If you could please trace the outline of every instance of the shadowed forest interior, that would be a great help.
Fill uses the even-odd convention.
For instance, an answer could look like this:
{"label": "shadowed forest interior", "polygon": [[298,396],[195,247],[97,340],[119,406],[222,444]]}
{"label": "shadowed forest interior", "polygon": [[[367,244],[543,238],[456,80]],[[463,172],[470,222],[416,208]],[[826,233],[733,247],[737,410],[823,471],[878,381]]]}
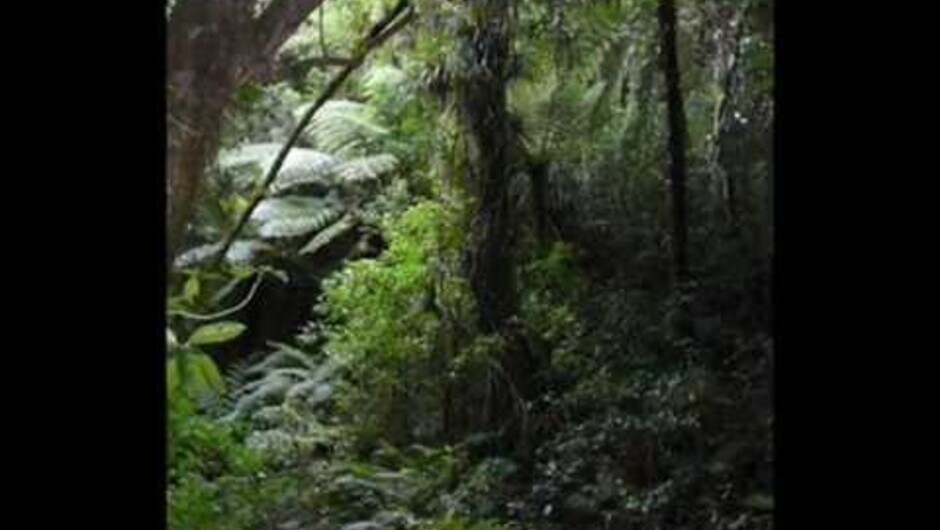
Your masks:
{"label": "shadowed forest interior", "polygon": [[769,0],[170,0],[167,7],[167,520],[171,530],[510,530],[761,530],[773,528],[773,335],[772,331],[774,4]]}

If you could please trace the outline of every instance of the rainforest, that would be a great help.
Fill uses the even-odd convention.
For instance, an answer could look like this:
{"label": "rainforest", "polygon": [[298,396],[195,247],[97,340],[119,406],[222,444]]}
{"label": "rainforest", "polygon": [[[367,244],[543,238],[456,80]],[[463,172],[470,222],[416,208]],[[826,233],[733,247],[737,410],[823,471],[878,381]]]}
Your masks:
{"label": "rainforest", "polygon": [[774,525],[774,352],[772,280],[774,252],[774,1],[765,0],[174,0],[166,8],[166,256],[167,526],[172,530],[766,530]]}

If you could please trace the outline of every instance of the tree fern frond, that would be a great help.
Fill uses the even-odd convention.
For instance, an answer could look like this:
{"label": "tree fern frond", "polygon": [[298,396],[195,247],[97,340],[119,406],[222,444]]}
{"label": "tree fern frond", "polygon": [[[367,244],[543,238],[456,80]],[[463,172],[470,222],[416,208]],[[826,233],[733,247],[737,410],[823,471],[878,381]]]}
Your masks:
{"label": "tree fern frond", "polygon": [[332,223],[344,213],[343,209],[335,207],[328,207],[321,210],[313,212],[303,216],[293,217],[278,217],[266,222],[259,227],[258,232],[261,237],[274,239],[304,236],[312,232],[320,230]]}
{"label": "tree fern frond", "polygon": [[253,366],[252,369],[259,368],[268,369],[277,366],[288,366],[293,364],[305,367],[314,371],[318,366],[307,352],[290,345],[278,342],[270,341],[268,345],[277,349],[272,354],[268,356],[261,362]]}
{"label": "tree fern frond", "polygon": [[369,114],[366,106],[361,103],[345,100],[334,100],[325,104],[313,119],[307,131],[308,136],[317,148],[327,152],[344,155],[353,155],[366,146],[370,142],[388,133],[387,129],[378,124]]}
{"label": "tree fern frond", "polygon": [[332,155],[309,149],[294,148],[290,152],[281,170],[271,187],[272,193],[279,193],[283,191],[303,184],[316,183],[330,184],[330,177],[335,169],[341,164],[340,159]]}
{"label": "tree fern frond", "polygon": [[268,372],[265,372],[261,377],[246,383],[232,392],[232,396],[241,396],[253,393],[264,387],[282,380],[286,383],[290,383],[290,380],[279,376],[273,377],[268,377]]}
{"label": "tree fern frond", "polygon": [[307,380],[303,382],[293,386],[285,393],[285,401],[290,402],[305,401],[307,405],[314,406],[323,403],[332,397],[335,388],[332,384],[314,380]]}
{"label": "tree fern frond", "polygon": [[[253,240],[236,240],[229,249],[225,258],[228,263],[238,265],[248,264],[254,261],[257,255],[261,252],[271,249],[270,245],[261,241]],[[220,244],[210,244],[199,246],[191,249],[178,256],[174,263],[174,267],[185,268],[198,265],[213,257],[220,249]]]}
{"label": "tree fern frond", "polygon": [[336,170],[336,174],[342,181],[354,183],[378,178],[382,174],[387,173],[395,169],[398,164],[398,159],[393,155],[387,153],[356,158],[343,163]]}
{"label": "tree fern frond", "polygon": [[322,230],[313,237],[299,252],[301,255],[306,254],[314,254],[334,240],[346,233],[357,225],[358,221],[357,217],[351,214],[347,214],[337,222]]}
{"label": "tree fern frond", "polygon": [[[341,160],[337,157],[320,151],[304,148],[291,148],[271,189],[274,194],[302,184],[314,182],[329,184],[329,177]],[[245,184],[247,180],[256,185],[273,164],[276,157],[282,146],[275,143],[261,143],[259,144],[247,144],[221,154],[219,158],[219,165],[222,170],[235,172],[240,184]],[[255,171],[245,171],[249,167],[253,167]]]}
{"label": "tree fern frond", "polygon": [[393,90],[396,90],[408,81],[408,76],[402,69],[388,65],[379,65],[371,68],[364,77],[363,84],[363,90],[366,97],[370,99],[382,96],[383,94]]}
{"label": "tree fern frond", "polygon": [[218,162],[221,169],[226,170],[232,170],[246,165],[262,163],[269,159],[273,160],[281,147],[278,143],[258,143],[256,144],[247,144],[234,148],[221,151],[218,158]]}
{"label": "tree fern frond", "polygon": [[592,109],[603,89],[603,85],[594,85],[585,94],[584,87],[571,83],[566,83],[554,78],[544,82],[521,85],[514,94],[513,101],[515,110],[522,118],[531,149],[536,155],[552,152],[558,153],[577,145],[589,136],[589,120]]}
{"label": "tree fern frond", "polygon": [[278,377],[304,379],[309,376],[309,369],[280,367],[279,368],[275,368],[269,371],[267,377]]}
{"label": "tree fern frond", "polygon": [[290,379],[282,377],[273,377],[271,378],[266,378],[248,385],[237,399],[232,412],[227,417],[227,419],[235,419],[243,417],[259,407],[274,400],[281,399],[293,383]]}
{"label": "tree fern frond", "polygon": [[264,223],[278,219],[288,219],[309,217],[311,213],[341,206],[336,198],[329,197],[325,198],[297,196],[288,196],[286,197],[269,198],[260,202],[250,218],[254,221]]}

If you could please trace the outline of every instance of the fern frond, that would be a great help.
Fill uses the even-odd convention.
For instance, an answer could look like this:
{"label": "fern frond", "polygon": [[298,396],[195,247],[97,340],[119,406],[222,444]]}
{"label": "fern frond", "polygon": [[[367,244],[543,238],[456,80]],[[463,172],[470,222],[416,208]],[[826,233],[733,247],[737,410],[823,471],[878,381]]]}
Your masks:
{"label": "fern frond", "polygon": [[308,380],[291,387],[285,394],[285,401],[292,402],[305,401],[308,406],[315,406],[325,402],[331,398],[335,387],[331,384],[315,380]]}
{"label": "fern frond", "polygon": [[235,170],[244,166],[263,163],[267,160],[272,160],[277,154],[281,146],[276,143],[258,143],[256,144],[247,144],[231,149],[221,151],[218,158],[219,167],[223,170]]}
{"label": "fern frond", "polygon": [[276,368],[269,371],[266,377],[276,377],[304,379],[309,376],[310,371],[300,368],[288,368],[283,367],[279,368]]}
{"label": "fern frond", "polygon": [[278,366],[286,366],[295,365],[307,368],[314,371],[318,366],[307,353],[299,349],[289,345],[272,341],[267,344],[277,349],[274,352],[266,357],[260,362],[254,365],[248,369],[249,373],[260,373]]}
{"label": "fern frond", "polygon": [[335,223],[317,233],[299,252],[301,255],[308,254],[315,254],[321,249],[339,237],[347,233],[357,225],[358,221],[357,217],[351,214],[347,214],[341,219]]}
{"label": "fern frond", "polygon": [[225,419],[235,419],[244,417],[254,410],[265,404],[282,398],[293,383],[290,379],[282,377],[274,377],[263,379],[247,385],[238,393],[242,396],[237,399],[232,412]]}
{"label": "fern frond", "polygon": [[[380,125],[369,115],[367,107],[361,103],[347,100],[334,100],[325,104],[313,119],[307,131],[308,136],[315,146],[324,151],[341,155],[353,156],[363,149],[368,143],[386,134],[389,131]],[[298,111],[303,112],[306,108],[302,108]]]}
{"label": "fern frond", "polygon": [[[252,263],[259,253],[272,248],[267,243],[255,240],[236,240],[229,249],[225,258],[228,263],[236,265],[242,265]],[[200,264],[213,257],[220,249],[220,244],[209,244],[199,246],[191,249],[178,256],[174,263],[174,267],[181,268],[193,267]]]}
{"label": "fern frond", "polygon": [[257,222],[264,223],[278,219],[298,218],[309,217],[311,213],[340,206],[337,199],[330,197],[325,198],[297,196],[286,196],[288,197],[269,198],[262,201],[253,212],[251,219]]}
{"label": "fern frond", "polygon": [[385,65],[379,65],[371,68],[364,77],[363,84],[363,91],[366,97],[370,99],[377,98],[391,91],[397,90],[407,82],[408,78],[407,74],[401,69],[393,66]]}
{"label": "fern frond", "polygon": [[[321,182],[329,185],[333,170],[340,164],[340,159],[330,154],[307,148],[291,148],[271,189],[274,194],[303,184]],[[258,184],[272,165],[282,146],[275,143],[261,143],[257,144],[247,144],[220,154],[219,159],[220,168],[224,171],[234,172],[239,185]],[[253,171],[246,171],[246,168],[253,168]]]}
{"label": "fern frond", "polygon": [[314,407],[330,399],[333,392],[333,384],[329,381],[335,373],[336,366],[329,362],[317,364],[304,352],[289,345],[278,343],[270,343],[277,349],[261,361],[247,368],[241,368],[239,377],[241,385],[232,392],[232,411],[226,418],[230,420],[247,417],[258,419],[257,414],[267,406],[280,406],[303,402],[309,407]]}
{"label": "fern frond", "polygon": [[333,207],[328,207],[321,210],[295,217],[277,217],[266,222],[259,227],[258,232],[261,237],[275,239],[303,236],[322,229],[338,219],[344,212],[343,208]]}
{"label": "fern frond", "polygon": [[301,185],[313,183],[321,183],[327,185],[331,183],[330,177],[335,169],[341,164],[340,159],[332,155],[309,149],[294,148],[289,153],[287,158],[276,179],[272,184],[271,189],[272,193],[278,193]]}
{"label": "fern frond", "polygon": [[384,174],[394,170],[398,164],[398,159],[393,155],[387,153],[356,158],[343,163],[336,168],[336,173],[339,179],[345,182],[357,183],[367,180],[373,180]]}
{"label": "fern frond", "polygon": [[603,85],[595,85],[585,94],[583,87],[554,78],[543,82],[520,85],[513,94],[514,111],[521,116],[529,143],[529,149],[536,155],[568,149],[590,136],[589,121],[592,108],[603,89]]}

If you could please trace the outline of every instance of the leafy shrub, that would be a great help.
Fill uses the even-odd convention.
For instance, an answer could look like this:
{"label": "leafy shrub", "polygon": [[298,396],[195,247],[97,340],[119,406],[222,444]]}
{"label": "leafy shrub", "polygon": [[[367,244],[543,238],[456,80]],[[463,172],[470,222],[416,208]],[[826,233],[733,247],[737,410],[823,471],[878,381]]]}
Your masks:
{"label": "leafy shrub", "polygon": [[[440,328],[440,303],[455,305],[466,298],[458,281],[437,285],[435,265],[443,250],[455,246],[447,239],[454,237],[448,230],[448,212],[437,202],[422,202],[410,208],[400,216],[386,219],[386,233],[391,245],[378,259],[357,261],[324,282],[325,293],[319,311],[323,318],[324,352],[345,370],[345,384],[339,395],[339,408],[357,426],[365,437],[374,440],[385,437],[402,441],[415,433],[427,433],[435,429],[437,401],[441,383],[431,377],[430,367],[435,362],[436,342]],[[425,419],[425,424],[407,425],[408,416]]]}
{"label": "leafy shrub", "polygon": [[223,424],[199,413],[192,402],[183,398],[170,400],[168,410],[168,528],[173,530],[249,530],[256,528],[279,512],[278,508],[296,498],[294,481],[288,476],[274,476],[262,455],[244,444],[244,430],[236,426]]}

